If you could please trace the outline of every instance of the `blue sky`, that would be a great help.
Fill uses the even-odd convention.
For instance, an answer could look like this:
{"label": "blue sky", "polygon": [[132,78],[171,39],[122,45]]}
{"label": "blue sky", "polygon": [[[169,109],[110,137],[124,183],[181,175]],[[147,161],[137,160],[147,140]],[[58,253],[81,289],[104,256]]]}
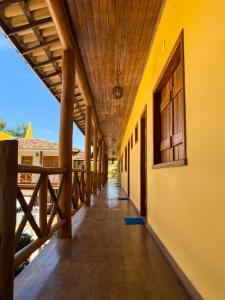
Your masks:
{"label": "blue sky", "polygon": [[[60,105],[37,76],[0,31],[0,111],[0,115],[8,124],[8,128],[16,128],[18,124],[31,122],[33,129],[33,136],[58,142],[59,132],[59,113]],[[79,148],[84,149],[84,136],[74,124],[73,144]]]}

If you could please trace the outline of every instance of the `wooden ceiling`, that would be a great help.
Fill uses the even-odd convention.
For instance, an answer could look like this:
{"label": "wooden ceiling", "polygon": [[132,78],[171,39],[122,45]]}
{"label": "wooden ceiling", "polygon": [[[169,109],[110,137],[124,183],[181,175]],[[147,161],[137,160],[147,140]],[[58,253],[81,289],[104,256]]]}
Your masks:
{"label": "wooden ceiling", "polygon": [[[61,0],[69,19],[73,34],[79,50],[84,69],[93,97],[101,132],[106,143],[109,157],[117,156],[122,137],[132,108],[151,45],[160,11],[164,0]],[[0,0],[0,25],[7,36],[54,96],[60,101],[62,78],[61,74],[62,58],[62,48],[57,31],[53,23],[45,0]],[[74,120],[83,133],[85,133],[85,106],[86,100],[77,82],[74,91]],[[112,89],[116,84],[116,77],[117,65],[120,70],[119,84],[124,88],[124,95],[122,99],[116,101],[112,96]],[[115,155],[111,154],[115,151]]]}
{"label": "wooden ceiling", "polygon": [[[62,80],[61,70],[62,64],[62,49],[56,29],[53,23],[45,0],[29,0],[25,1],[19,0],[0,0],[0,26],[11,41],[20,53],[54,96],[60,103]],[[82,132],[85,133],[85,100],[77,84],[75,84],[74,95],[74,110],[73,119]]]}
{"label": "wooden ceiling", "polygon": [[[70,18],[72,28],[79,47],[87,77],[92,91],[99,121],[102,132],[106,142],[109,156],[112,157],[112,152],[117,153],[135,98],[148,55],[152,39],[153,39],[158,17],[162,6],[163,0],[65,0],[67,12]],[[112,89],[116,84],[116,74],[118,64],[121,73],[119,81],[124,90],[124,95],[122,99],[116,101],[112,96]]]}

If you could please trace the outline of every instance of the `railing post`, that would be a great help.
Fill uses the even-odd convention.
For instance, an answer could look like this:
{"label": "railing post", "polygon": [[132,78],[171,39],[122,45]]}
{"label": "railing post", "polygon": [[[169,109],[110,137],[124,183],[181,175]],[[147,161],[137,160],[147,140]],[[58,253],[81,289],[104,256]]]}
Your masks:
{"label": "railing post", "polygon": [[78,207],[78,177],[77,179],[78,175],[77,172],[74,172],[73,181],[73,188],[74,204],[74,209],[77,209]]}
{"label": "railing post", "polygon": [[102,188],[104,185],[104,162],[105,150],[104,152],[105,148],[103,142],[102,144],[102,148],[101,163],[101,182]]}
{"label": "railing post", "polygon": [[1,236],[0,245],[0,299],[11,300],[13,299],[13,289],[14,267],[15,241],[16,212],[17,177],[18,155],[18,142],[14,140],[10,141],[1,141],[0,144],[0,211],[0,238]]}
{"label": "railing post", "polygon": [[85,199],[85,190],[84,175],[84,165],[83,167],[83,171],[82,171],[80,176],[81,176],[80,180],[81,184],[81,188],[82,200],[84,203]]}
{"label": "railing post", "polygon": [[98,188],[100,191],[101,187],[101,172],[102,156],[102,141],[100,138],[99,143],[99,152],[98,167],[98,181],[97,179],[98,183]]}
{"label": "railing post", "polygon": [[88,206],[90,205],[91,187],[91,130],[92,114],[92,110],[91,106],[87,105],[86,108],[86,116],[85,135],[85,169],[87,173],[86,174],[86,186],[87,200],[86,205]]}
{"label": "railing post", "polygon": [[94,127],[94,131],[93,148],[93,167],[94,173],[93,177],[94,185],[94,193],[96,196],[97,192],[97,178],[96,180],[97,174],[97,129],[98,128]]}
{"label": "railing post", "polygon": [[42,180],[39,192],[39,224],[41,232],[43,236],[47,235],[47,207],[48,183],[48,175],[46,174],[42,174]]}
{"label": "railing post", "polygon": [[61,101],[60,124],[60,132],[59,155],[59,163],[61,168],[66,168],[65,178],[60,199],[60,207],[66,221],[65,225],[59,230],[59,236],[63,238],[71,238],[72,234],[71,223],[71,213],[72,191],[72,142],[73,124],[72,119],[74,100],[75,76],[75,61],[74,54],[72,50],[68,49],[63,51],[62,70],[62,94]]}

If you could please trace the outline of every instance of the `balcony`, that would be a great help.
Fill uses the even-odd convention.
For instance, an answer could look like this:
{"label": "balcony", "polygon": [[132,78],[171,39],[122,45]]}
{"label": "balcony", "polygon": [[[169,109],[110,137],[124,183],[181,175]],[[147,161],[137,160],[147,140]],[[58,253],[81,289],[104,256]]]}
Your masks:
{"label": "balcony", "polygon": [[124,225],[124,217],[137,216],[135,209],[129,201],[120,201],[117,197],[125,195],[121,188],[117,186],[117,181],[110,180],[97,195],[92,197],[90,207],[82,207],[72,218],[72,239],[60,239],[54,236],[38,255],[15,280],[14,299],[20,300],[37,299],[116,299],[130,299],[134,300],[145,299],[170,299],[177,300],[189,299],[189,297],[171,269],[144,225]]}

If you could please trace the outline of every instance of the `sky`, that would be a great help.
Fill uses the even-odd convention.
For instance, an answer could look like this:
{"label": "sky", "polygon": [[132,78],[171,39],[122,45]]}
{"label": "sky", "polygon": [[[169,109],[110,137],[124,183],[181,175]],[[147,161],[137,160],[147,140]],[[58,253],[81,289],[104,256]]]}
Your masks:
{"label": "sky", "polygon": [[[31,122],[33,130],[33,137],[45,139],[58,142],[59,138],[59,126],[60,106],[58,102],[30,67],[16,50],[4,36],[2,32],[0,32],[0,118],[3,118],[7,122],[8,128],[16,128],[18,124]],[[77,126],[74,123],[73,145],[81,149],[84,149],[84,137]]]}

